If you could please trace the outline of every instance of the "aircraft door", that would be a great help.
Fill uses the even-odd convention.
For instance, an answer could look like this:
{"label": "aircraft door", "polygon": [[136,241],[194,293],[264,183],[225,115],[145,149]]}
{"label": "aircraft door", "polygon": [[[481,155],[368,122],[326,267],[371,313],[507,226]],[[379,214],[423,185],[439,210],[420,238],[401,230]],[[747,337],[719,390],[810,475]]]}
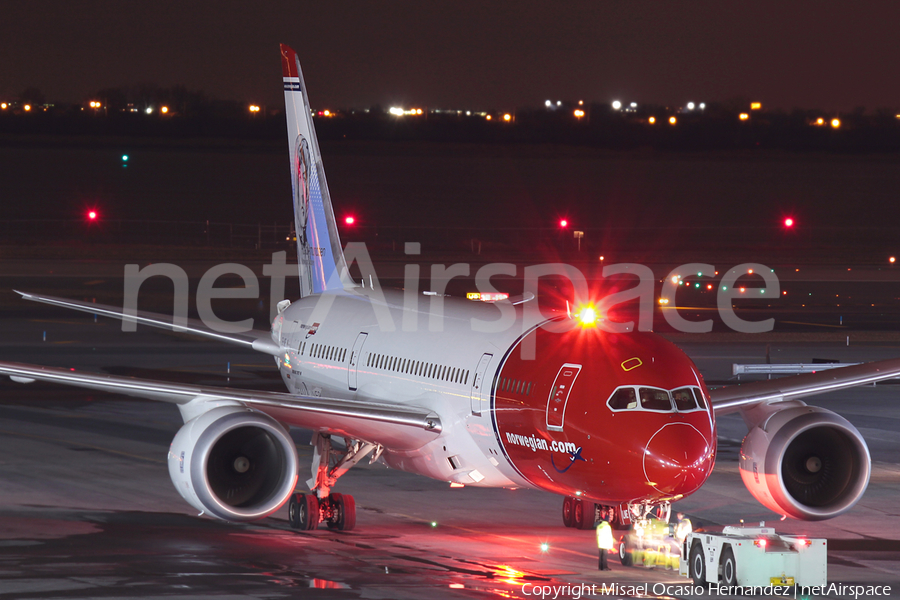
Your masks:
{"label": "aircraft door", "polygon": [[366,339],[367,339],[367,333],[363,332],[359,333],[352,349],[348,366],[348,388],[352,391],[357,391],[357,383],[358,363],[362,353],[362,349]]}
{"label": "aircraft door", "polygon": [[481,358],[475,372],[475,378],[472,385],[471,392],[471,412],[475,415],[480,415],[482,410],[486,409],[489,401],[488,392],[485,388],[487,387],[485,383],[485,373],[493,355],[486,352]]}
{"label": "aircraft door", "polygon": [[565,363],[560,369],[553,384],[548,401],[546,416],[546,421],[547,429],[551,431],[563,431],[564,419],[566,406],[572,387],[583,365]]}

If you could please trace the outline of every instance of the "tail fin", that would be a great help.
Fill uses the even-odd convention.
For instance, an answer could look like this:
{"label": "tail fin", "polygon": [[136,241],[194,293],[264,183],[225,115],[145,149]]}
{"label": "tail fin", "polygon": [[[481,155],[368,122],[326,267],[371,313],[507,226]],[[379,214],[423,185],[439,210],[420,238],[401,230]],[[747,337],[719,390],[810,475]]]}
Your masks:
{"label": "tail fin", "polygon": [[294,50],[282,44],[281,48],[288,140],[289,145],[294,205],[294,214],[300,276],[300,297],[309,295],[352,286],[345,262],[313,124],[309,102],[298,59]]}

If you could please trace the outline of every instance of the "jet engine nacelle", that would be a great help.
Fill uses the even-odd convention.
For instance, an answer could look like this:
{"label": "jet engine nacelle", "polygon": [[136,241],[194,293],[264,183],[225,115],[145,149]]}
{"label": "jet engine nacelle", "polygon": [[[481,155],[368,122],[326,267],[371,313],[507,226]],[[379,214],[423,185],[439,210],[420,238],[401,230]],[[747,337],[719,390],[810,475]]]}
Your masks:
{"label": "jet engine nacelle", "polygon": [[747,488],[756,499],[772,511],[800,520],[822,520],[837,516],[847,511],[860,499],[868,484],[872,463],[867,446],[859,431],[844,418],[826,409],[808,406],[801,402],[791,402],[789,406],[780,408],[776,405],[763,406],[745,413],[745,419],[758,425],[753,426],[743,441],[739,465],[742,478]]}
{"label": "jet engine nacelle", "polygon": [[188,421],[175,436],[168,455],[170,477],[181,496],[195,508],[212,516],[228,521],[247,521],[264,517],[274,512],[286,502],[294,490],[298,474],[298,457],[295,445],[284,427],[267,415],[240,406],[221,406],[210,410]]}

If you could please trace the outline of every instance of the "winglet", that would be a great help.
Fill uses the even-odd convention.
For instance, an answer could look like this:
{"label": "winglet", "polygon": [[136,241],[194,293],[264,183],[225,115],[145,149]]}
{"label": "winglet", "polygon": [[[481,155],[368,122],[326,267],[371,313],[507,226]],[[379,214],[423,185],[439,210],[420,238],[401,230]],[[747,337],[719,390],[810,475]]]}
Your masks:
{"label": "winglet", "polygon": [[295,228],[297,239],[301,297],[330,290],[337,290],[352,286],[343,254],[321,158],[299,61],[294,50],[282,44],[281,49],[288,141],[289,146],[294,208]]}

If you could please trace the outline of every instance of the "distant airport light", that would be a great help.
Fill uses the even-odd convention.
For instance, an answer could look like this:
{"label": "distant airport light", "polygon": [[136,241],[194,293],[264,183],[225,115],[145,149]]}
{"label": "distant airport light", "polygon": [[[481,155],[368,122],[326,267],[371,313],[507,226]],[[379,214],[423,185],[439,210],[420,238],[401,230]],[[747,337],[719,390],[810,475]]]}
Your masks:
{"label": "distant airport light", "polygon": [[668,121],[671,125],[675,125],[677,122],[677,120],[675,116],[671,116]]}
{"label": "distant airport light", "polygon": [[835,118],[831,120],[830,124],[833,129],[837,129],[841,127],[841,123],[840,119],[836,118]]}
{"label": "distant airport light", "polygon": [[578,103],[579,106],[583,106],[584,102],[583,100],[579,100]]}
{"label": "distant airport light", "polygon": [[256,113],[260,111],[260,107],[259,105],[251,104],[248,108],[250,113]]}
{"label": "distant airport light", "polygon": [[550,108],[552,105],[552,101],[548,99],[549,100],[545,100],[545,107]]}
{"label": "distant airport light", "polygon": [[353,225],[355,222],[355,218],[352,216],[346,216],[344,220],[346,225]]}
{"label": "distant airport light", "polygon": [[486,115],[485,118],[487,120],[491,120],[492,118],[492,116],[490,115]]}
{"label": "distant airport light", "polygon": [[512,118],[511,114],[507,113],[503,115],[503,119],[505,122],[509,122],[513,119]]}
{"label": "distant airport light", "polygon": [[825,121],[823,118],[820,117],[816,120],[815,124],[819,126],[820,126],[824,125]]}
{"label": "distant airport light", "polygon": [[669,304],[669,299],[665,297],[660,297],[658,301],[659,305],[663,306]]}
{"label": "distant airport light", "polygon": [[638,106],[639,105],[635,102],[631,102],[630,104],[630,108],[632,109],[636,109]]}
{"label": "distant airport light", "polygon": [[580,109],[576,109],[573,114],[576,118],[580,119],[584,117],[585,113],[584,111]]}
{"label": "distant airport light", "polygon": [[614,100],[611,105],[614,110],[620,110],[622,105],[622,103],[618,100]]}
{"label": "distant airport light", "polygon": [[896,257],[892,256],[890,257],[889,258],[889,262],[892,264],[896,262]]}
{"label": "distant airport light", "polygon": [[559,222],[560,229],[561,228],[566,228],[568,225],[568,221],[565,219],[561,219]]}
{"label": "distant airport light", "polygon": [[8,104],[4,102],[5,103],[0,103],[0,109],[5,110],[8,108]]}
{"label": "distant airport light", "polygon": [[92,209],[87,212],[87,219],[92,222],[96,221],[98,219],[99,215],[97,211]]}
{"label": "distant airport light", "polygon": [[25,104],[23,107],[24,111],[28,112],[31,111],[32,107],[30,104]]}
{"label": "distant airport light", "polygon": [[706,106],[704,102],[703,104],[702,101],[699,105],[699,109],[701,110],[705,110]]}
{"label": "distant airport light", "polygon": [[556,104],[558,107],[562,106],[562,102],[558,100],[556,103]]}
{"label": "distant airport light", "polygon": [[162,106],[160,109],[160,113],[165,114],[166,114],[169,112],[169,108],[166,106]]}
{"label": "distant airport light", "polygon": [[762,106],[760,102],[752,102],[750,106],[751,110],[761,110]]}
{"label": "distant airport light", "polygon": [[794,221],[792,218],[788,217],[789,218],[785,218],[783,223],[786,228],[792,228],[794,225]]}
{"label": "distant airport light", "polygon": [[152,114],[153,110],[153,108],[152,107],[148,107],[145,109],[145,113],[149,115],[150,114]]}
{"label": "distant airport light", "polygon": [[129,155],[125,154],[123,154],[121,158],[123,162],[127,162],[129,159]]}
{"label": "distant airport light", "polygon": [[389,109],[389,113],[396,116],[402,116],[403,114],[403,109],[399,107],[392,107]]}
{"label": "distant airport light", "polygon": [[695,108],[695,103],[693,102],[688,102],[686,106],[688,110],[693,111]]}
{"label": "distant airport light", "polygon": [[651,124],[655,124],[656,120],[656,118],[652,116],[650,118],[649,116],[648,122]]}
{"label": "distant airport light", "polygon": [[739,118],[741,121],[745,121],[749,119],[749,114],[747,113],[740,113]]}

